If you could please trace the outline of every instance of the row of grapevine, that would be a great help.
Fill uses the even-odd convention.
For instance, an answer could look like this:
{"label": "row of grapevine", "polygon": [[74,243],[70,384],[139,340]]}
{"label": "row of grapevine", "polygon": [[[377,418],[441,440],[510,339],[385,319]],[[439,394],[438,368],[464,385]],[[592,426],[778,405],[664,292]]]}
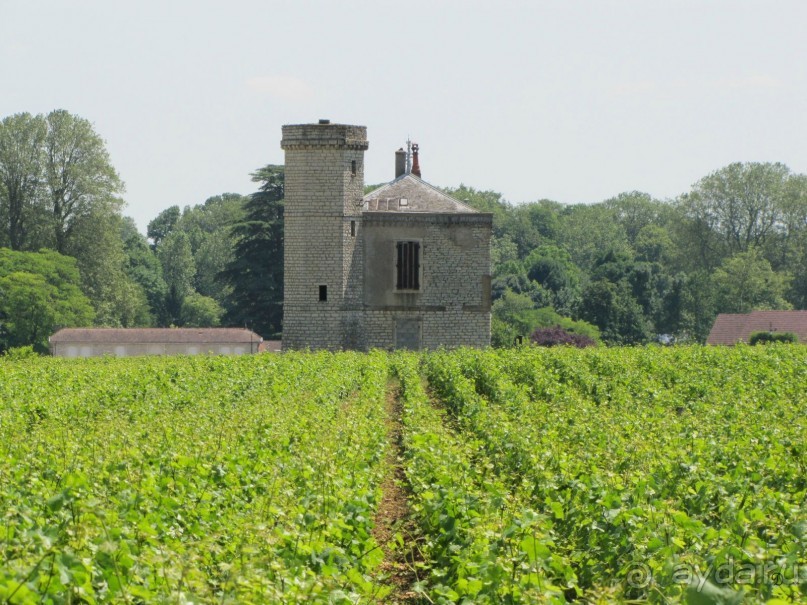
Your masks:
{"label": "row of grapevine", "polygon": [[807,363],[798,349],[691,349],[662,350],[544,351],[437,353],[425,360],[430,382],[462,427],[482,442],[499,476],[535,510],[552,518],[551,535],[560,555],[574,567],[577,590],[588,598],[656,600],[703,597],[710,590],[715,599],[802,599],[807,593],[807,522],[804,444],[807,439],[803,410]]}
{"label": "row of grapevine", "polygon": [[494,472],[485,453],[485,444],[479,440],[452,430],[444,412],[433,405],[423,388],[417,356],[401,356],[396,359],[395,370],[401,385],[407,475],[412,491],[412,510],[424,536],[423,548],[425,559],[421,588],[433,603],[565,602],[562,586],[556,582],[571,573],[569,567],[551,553],[544,517],[525,507]]}
{"label": "row of grapevine", "polygon": [[209,358],[67,361],[51,359],[32,364],[6,363],[0,369],[0,602],[198,602],[245,603],[371,600],[385,588],[374,584],[371,572],[380,555],[371,534],[386,435],[376,429],[383,421],[383,410],[377,405],[386,387],[387,361],[384,356],[310,354],[241,358]]}

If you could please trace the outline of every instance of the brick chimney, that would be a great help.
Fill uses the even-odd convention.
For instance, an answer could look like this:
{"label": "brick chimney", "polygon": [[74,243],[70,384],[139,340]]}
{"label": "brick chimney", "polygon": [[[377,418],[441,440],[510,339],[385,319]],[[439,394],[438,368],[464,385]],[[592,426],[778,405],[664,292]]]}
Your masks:
{"label": "brick chimney", "polygon": [[413,143],[412,147],[413,161],[411,173],[420,178],[421,174],[419,163],[419,146],[417,143]]}

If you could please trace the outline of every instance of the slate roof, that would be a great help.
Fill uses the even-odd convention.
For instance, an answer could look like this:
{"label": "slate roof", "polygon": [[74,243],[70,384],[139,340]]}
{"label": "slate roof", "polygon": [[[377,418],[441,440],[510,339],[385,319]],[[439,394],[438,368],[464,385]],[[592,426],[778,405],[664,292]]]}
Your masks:
{"label": "slate roof", "polygon": [[714,345],[733,345],[739,342],[747,342],[753,332],[792,332],[797,334],[800,342],[807,343],[807,310],[799,310],[795,311],[754,311],[748,314],[719,314],[707,339],[707,344]]}
{"label": "slate roof", "polygon": [[258,334],[243,328],[83,328],[66,328],[58,331],[50,337],[50,343],[72,343],[79,342],[83,343],[158,344],[193,343],[249,343],[258,342],[262,340]]}
{"label": "slate roof", "polygon": [[478,214],[477,210],[444,193],[411,173],[407,173],[387,184],[372,191],[363,198],[363,211],[368,212],[434,213]]}

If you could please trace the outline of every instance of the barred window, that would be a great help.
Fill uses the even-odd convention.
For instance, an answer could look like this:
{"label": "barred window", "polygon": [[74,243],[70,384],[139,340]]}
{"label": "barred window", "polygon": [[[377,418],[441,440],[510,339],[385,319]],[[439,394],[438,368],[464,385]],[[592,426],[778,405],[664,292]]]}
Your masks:
{"label": "barred window", "polygon": [[414,241],[402,241],[397,243],[396,284],[396,290],[420,290],[420,242]]}

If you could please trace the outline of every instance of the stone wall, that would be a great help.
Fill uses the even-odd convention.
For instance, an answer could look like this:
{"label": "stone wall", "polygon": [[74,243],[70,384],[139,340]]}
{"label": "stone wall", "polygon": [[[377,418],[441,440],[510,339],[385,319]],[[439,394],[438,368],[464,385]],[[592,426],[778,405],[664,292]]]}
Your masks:
{"label": "stone wall", "polygon": [[425,310],[396,311],[386,310],[368,310],[364,312],[365,349],[375,348],[388,350],[395,348],[395,330],[397,321],[406,318],[419,319],[421,324],[420,349],[454,348],[464,346],[482,348],[490,346],[490,312],[475,311],[423,309]]}
{"label": "stone wall", "polygon": [[[392,348],[396,346],[395,334],[397,321],[407,319],[420,320],[420,348],[430,348],[466,346],[483,347],[490,345],[490,245],[492,218],[489,214],[416,214],[380,212],[366,212],[363,219],[365,247],[364,274],[365,337],[368,348]],[[421,245],[421,289],[417,292],[395,292],[396,245],[397,241],[418,241]]]}

